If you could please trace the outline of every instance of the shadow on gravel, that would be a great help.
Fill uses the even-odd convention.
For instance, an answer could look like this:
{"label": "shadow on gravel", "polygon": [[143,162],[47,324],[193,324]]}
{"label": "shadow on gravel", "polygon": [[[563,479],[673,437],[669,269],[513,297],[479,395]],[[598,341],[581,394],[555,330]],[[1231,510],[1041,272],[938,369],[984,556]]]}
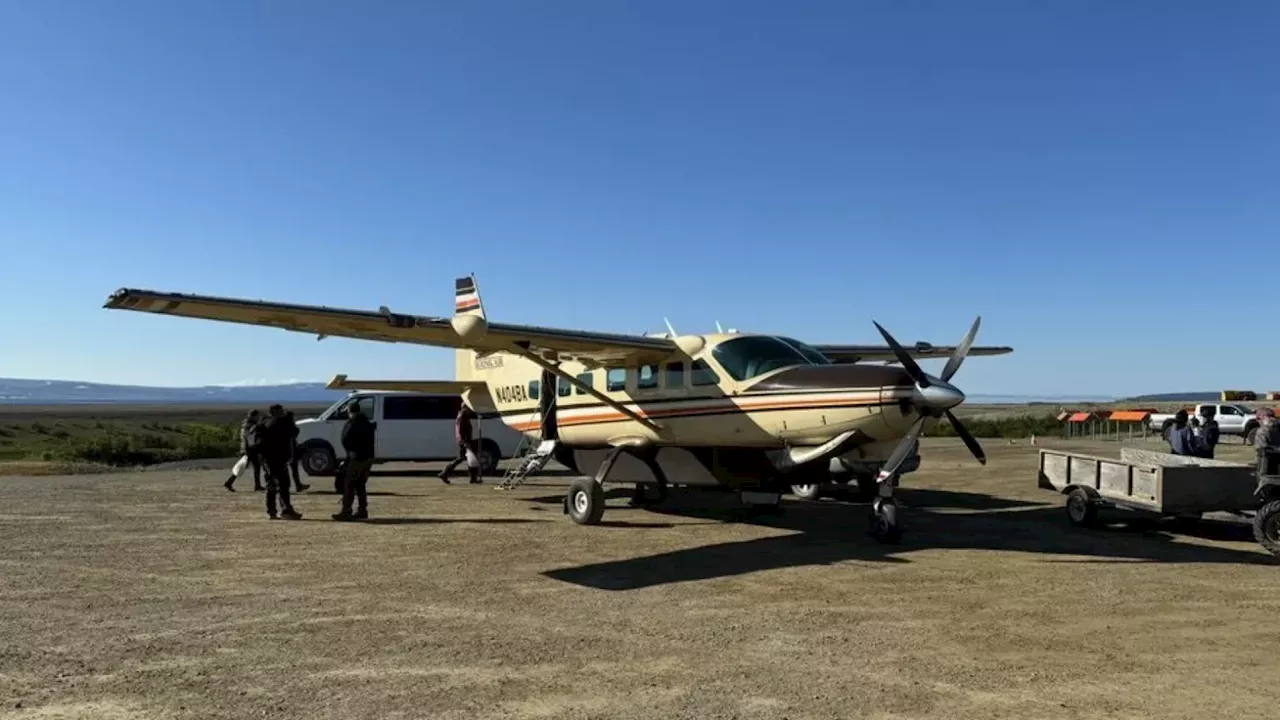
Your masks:
{"label": "shadow on gravel", "polygon": [[[903,516],[905,537],[901,545],[882,545],[868,535],[868,509],[866,503],[785,501],[782,515],[759,517],[738,506],[736,494],[682,492],[677,487],[665,504],[645,508],[653,513],[741,523],[792,531],[785,535],[684,549],[665,553],[543,572],[546,577],[582,586],[610,590],[630,590],[675,583],[727,577],[774,569],[846,562],[905,563],[911,551],[927,549],[978,550],[1080,556],[1087,559],[1160,563],[1276,564],[1276,560],[1263,551],[1193,545],[1179,541],[1168,523],[1131,525],[1125,530],[1076,528],[1068,523],[1061,503],[1047,504],[1011,500],[975,493],[903,488],[900,496],[907,507]],[[1204,523],[1199,532],[1238,540],[1247,537],[1213,523]],[[562,503],[562,495],[537,498],[535,502]],[[1046,558],[1047,562],[1068,561],[1060,558]]]}

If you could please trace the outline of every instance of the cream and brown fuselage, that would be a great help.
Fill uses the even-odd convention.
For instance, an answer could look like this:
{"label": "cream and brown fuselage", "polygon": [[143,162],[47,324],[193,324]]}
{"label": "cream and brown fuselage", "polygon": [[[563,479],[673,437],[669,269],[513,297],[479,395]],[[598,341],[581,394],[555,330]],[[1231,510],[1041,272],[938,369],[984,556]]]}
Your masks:
{"label": "cream and brown fuselage", "polygon": [[[466,350],[457,352],[457,379],[484,382],[484,390],[470,389],[463,397],[477,412],[498,413],[509,426],[534,437],[541,433],[548,392],[555,394],[554,420],[561,449],[556,458],[579,472],[593,473],[612,446],[625,445],[649,449],[672,481],[684,484],[750,484],[778,471],[765,463],[751,460],[780,449],[816,447],[852,430],[857,432],[842,453],[860,460],[883,460],[917,417],[908,407],[914,384],[901,367],[861,365],[801,365],[779,368],[738,383],[710,354],[719,341],[739,336],[705,336],[704,351],[690,355],[679,353],[649,365],[590,368],[568,361],[559,368],[658,426],[650,427],[561,378],[551,377],[533,362],[516,354],[498,353],[482,356]],[[643,483],[653,478],[643,462],[618,462],[610,477]]]}

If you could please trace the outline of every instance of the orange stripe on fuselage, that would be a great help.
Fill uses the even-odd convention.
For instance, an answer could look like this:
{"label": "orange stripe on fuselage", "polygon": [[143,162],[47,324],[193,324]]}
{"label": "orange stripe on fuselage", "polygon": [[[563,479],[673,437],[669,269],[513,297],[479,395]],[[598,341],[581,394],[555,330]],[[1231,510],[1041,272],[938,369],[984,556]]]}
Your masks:
{"label": "orange stripe on fuselage", "polygon": [[[877,406],[883,404],[880,399],[855,399],[835,401],[830,399],[816,398],[812,400],[796,400],[777,402],[757,401],[740,404],[727,404],[721,401],[714,405],[705,405],[679,408],[646,410],[640,407],[634,408],[640,416],[651,419],[693,416],[704,414],[748,413],[752,412]],[[594,413],[557,418],[557,425],[561,427],[613,422],[633,419],[617,410],[609,409]],[[511,424],[512,428],[519,431],[537,430],[540,426],[540,421]],[[571,406],[562,409],[572,410]]]}

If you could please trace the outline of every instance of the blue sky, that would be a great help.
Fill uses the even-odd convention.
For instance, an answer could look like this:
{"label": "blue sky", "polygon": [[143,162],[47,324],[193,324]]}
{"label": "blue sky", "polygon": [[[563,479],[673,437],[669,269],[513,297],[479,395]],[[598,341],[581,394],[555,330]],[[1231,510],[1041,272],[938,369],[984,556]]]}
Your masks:
{"label": "blue sky", "polygon": [[0,3],[0,348],[0,376],[172,385],[353,376],[407,378],[452,376],[449,351],[293,335],[282,331],[106,311],[100,303],[121,286],[434,314],[451,313],[452,278],[475,271],[493,320],[628,332],[659,331],[666,315],[681,333],[711,330],[715,323],[827,342],[878,342],[873,318],[907,341],[957,342],[977,313],[985,318],[979,342],[1015,346],[1014,355],[969,360],[956,380],[968,393],[1131,393],[1191,389],[1280,387],[1275,366],[1280,336],[1255,303],[1280,257],[1276,232],[1280,218],[1280,5],[1266,2],[807,2],[587,2],[87,2]]}

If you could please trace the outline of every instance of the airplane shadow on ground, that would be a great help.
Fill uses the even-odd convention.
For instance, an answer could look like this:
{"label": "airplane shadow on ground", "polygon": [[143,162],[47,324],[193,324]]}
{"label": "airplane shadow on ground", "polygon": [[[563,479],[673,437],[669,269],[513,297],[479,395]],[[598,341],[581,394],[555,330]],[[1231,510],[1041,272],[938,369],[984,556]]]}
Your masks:
{"label": "airplane shadow on ground", "polygon": [[[551,522],[551,520],[519,518],[459,518],[437,517],[374,517],[364,520],[346,523],[354,525],[418,525],[441,524],[522,524]],[[336,522],[330,516],[321,517],[303,517],[304,520],[331,522]]]}
{"label": "airplane shadow on ground", "polygon": [[[1167,522],[1128,522],[1091,530],[1069,525],[1061,500],[1051,504],[1010,500],[975,493],[903,488],[899,497],[907,507],[903,518],[906,535],[900,546],[882,545],[869,536],[867,503],[786,501],[783,515],[758,517],[728,502],[708,502],[674,488],[665,504],[646,507],[650,512],[722,521],[737,521],[795,532],[787,535],[685,549],[654,555],[542,572],[548,578],[595,589],[630,590],[669,584],[736,576],[767,570],[854,561],[894,563],[911,562],[905,555],[914,551],[932,549],[1009,551],[1025,553],[1084,556],[1078,559],[1045,558],[1046,562],[1130,562],[1251,564],[1274,565],[1276,559],[1258,552],[1178,543]],[[1204,521],[1193,532],[1212,539],[1251,541],[1248,528]],[[534,502],[562,503],[563,495],[534,498]],[[626,510],[611,504],[605,515]],[[630,489],[610,495],[629,497]],[[714,499],[717,493],[702,493]]]}

